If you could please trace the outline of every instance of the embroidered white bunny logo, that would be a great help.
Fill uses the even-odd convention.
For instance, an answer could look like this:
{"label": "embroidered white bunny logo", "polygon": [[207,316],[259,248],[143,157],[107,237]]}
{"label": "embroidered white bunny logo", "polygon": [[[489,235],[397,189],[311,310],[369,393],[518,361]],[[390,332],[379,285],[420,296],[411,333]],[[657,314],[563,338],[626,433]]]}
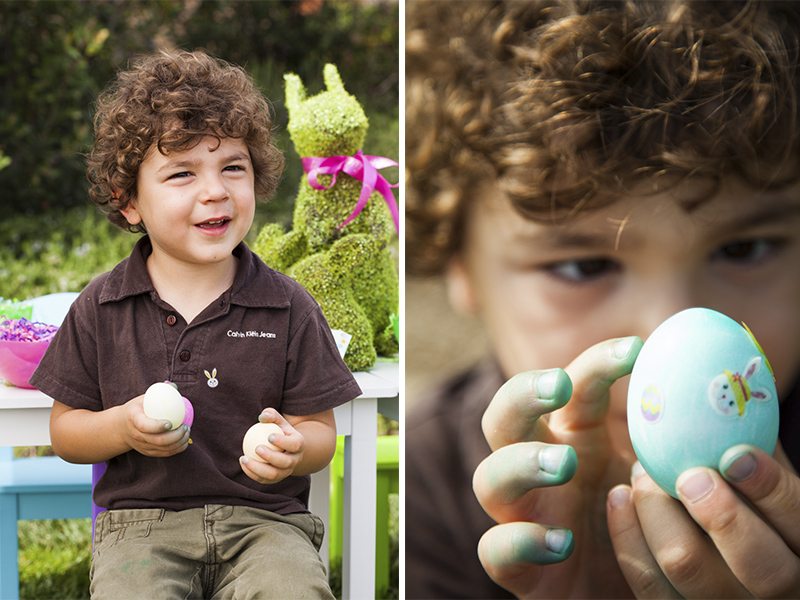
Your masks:
{"label": "embroidered white bunny logo", "polygon": [[210,374],[208,370],[204,370],[204,373],[208,380],[207,385],[211,388],[216,388],[219,384],[217,377],[217,370],[215,367]]}

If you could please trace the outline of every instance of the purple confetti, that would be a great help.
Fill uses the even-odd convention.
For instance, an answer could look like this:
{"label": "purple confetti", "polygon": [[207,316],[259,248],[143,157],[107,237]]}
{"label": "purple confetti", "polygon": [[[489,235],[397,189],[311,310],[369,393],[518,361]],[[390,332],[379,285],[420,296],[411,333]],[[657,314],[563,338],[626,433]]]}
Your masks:
{"label": "purple confetti", "polygon": [[5,320],[0,323],[0,340],[9,341],[34,342],[43,341],[53,336],[58,329],[58,326],[39,322],[30,321],[24,318],[19,319]]}

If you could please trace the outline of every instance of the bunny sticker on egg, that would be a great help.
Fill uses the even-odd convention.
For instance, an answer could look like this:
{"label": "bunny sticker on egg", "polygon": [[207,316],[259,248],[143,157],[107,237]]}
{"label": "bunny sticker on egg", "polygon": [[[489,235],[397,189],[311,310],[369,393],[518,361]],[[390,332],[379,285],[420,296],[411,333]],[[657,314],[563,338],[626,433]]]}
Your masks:
{"label": "bunny sticker on egg", "polygon": [[767,389],[752,387],[751,382],[754,375],[759,371],[762,361],[761,357],[754,357],[747,364],[742,373],[726,370],[711,381],[708,391],[709,400],[715,411],[722,415],[743,417],[747,403],[753,398],[759,401],[767,401],[772,397]]}

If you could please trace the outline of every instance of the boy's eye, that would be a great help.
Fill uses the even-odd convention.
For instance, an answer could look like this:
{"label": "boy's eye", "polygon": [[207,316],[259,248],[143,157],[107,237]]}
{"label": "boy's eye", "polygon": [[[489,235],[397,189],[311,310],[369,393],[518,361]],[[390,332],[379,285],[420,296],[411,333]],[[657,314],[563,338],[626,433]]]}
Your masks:
{"label": "boy's eye", "polygon": [[181,172],[175,173],[169,176],[168,179],[172,179],[183,178],[190,176],[191,174],[190,172],[184,171],[185,172]]}
{"label": "boy's eye", "polygon": [[603,258],[590,258],[588,259],[571,260],[558,262],[545,266],[545,270],[556,277],[571,283],[584,283],[618,272],[620,268],[619,264],[611,259]]}
{"label": "boy's eye", "polygon": [[240,165],[228,165],[230,166],[226,166],[224,170],[229,171],[236,172],[241,171],[245,171],[245,170],[244,166]]}
{"label": "boy's eye", "polygon": [[752,264],[757,263],[771,256],[782,249],[785,244],[785,240],[775,239],[752,239],[750,240],[739,240],[724,245],[714,252],[712,258],[738,264]]}

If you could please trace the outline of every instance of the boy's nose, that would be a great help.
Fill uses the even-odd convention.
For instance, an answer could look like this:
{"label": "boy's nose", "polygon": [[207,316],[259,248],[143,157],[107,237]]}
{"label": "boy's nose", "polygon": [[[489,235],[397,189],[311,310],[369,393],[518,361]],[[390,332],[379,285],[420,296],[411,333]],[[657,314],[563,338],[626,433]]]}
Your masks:
{"label": "boy's nose", "polygon": [[674,314],[697,305],[698,300],[693,292],[690,282],[672,280],[660,282],[644,292],[645,296],[640,300],[639,304],[636,335],[643,339],[647,338],[657,326]]}
{"label": "boy's nose", "polygon": [[203,201],[218,201],[223,200],[229,197],[229,192],[224,182],[221,177],[213,176],[209,176],[205,178],[205,185],[203,189]]}

